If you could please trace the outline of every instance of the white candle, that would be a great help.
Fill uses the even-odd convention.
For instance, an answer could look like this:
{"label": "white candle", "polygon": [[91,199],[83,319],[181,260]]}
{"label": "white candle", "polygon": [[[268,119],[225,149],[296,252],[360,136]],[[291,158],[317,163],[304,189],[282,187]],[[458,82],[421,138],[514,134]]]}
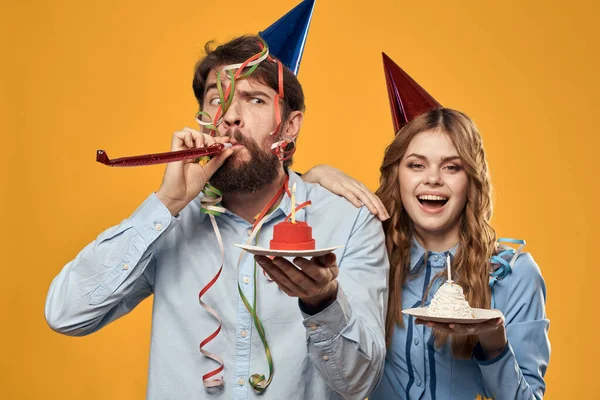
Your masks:
{"label": "white candle", "polygon": [[447,255],[447,268],[448,278],[448,282],[452,282],[451,277],[451,272],[450,257],[451,256]]}
{"label": "white candle", "polygon": [[295,217],[295,213],[296,203],[295,199],[296,183],[294,183],[292,187],[291,206],[292,207],[291,216],[292,223],[296,223]]}

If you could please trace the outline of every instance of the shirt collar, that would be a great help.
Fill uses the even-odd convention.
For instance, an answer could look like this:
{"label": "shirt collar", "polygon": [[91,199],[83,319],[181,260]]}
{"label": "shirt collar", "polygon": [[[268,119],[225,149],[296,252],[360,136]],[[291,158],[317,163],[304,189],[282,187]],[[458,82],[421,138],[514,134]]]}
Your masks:
{"label": "shirt collar", "polygon": [[[285,192],[282,199],[278,206],[273,212],[266,216],[266,222],[279,217],[283,214],[284,217],[290,214],[292,209],[291,202],[292,186],[296,183],[295,200],[296,207],[306,201],[307,201],[307,192],[308,188],[306,183],[301,178],[301,177],[291,170],[287,170],[289,178],[288,183],[288,188],[290,192],[289,197]],[[250,225],[247,221],[244,220],[227,209],[225,215]],[[304,208],[296,212],[296,219],[303,221],[306,219],[305,208]]]}
{"label": "shirt collar", "polygon": [[[450,254],[452,260],[454,258],[456,251],[458,247],[458,242],[448,250],[440,252],[428,251],[428,260],[430,264],[433,268],[446,268],[446,255]],[[411,248],[410,270],[412,270],[420,265],[423,261],[426,251],[414,236]]]}

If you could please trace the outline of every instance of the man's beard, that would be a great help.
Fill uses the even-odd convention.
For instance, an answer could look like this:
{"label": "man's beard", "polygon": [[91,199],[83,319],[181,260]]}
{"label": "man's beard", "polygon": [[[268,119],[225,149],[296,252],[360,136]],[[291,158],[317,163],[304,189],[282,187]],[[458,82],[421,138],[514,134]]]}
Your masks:
{"label": "man's beard", "polygon": [[227,135],[237,140],[237,142],[245,146],[250,154],[250,160],[234,165],[233,155],[229,157],[210,179],[211,184],[226,194],[252,193],[266,185],[272,183],[277,177],[280,164],[277,156],[269,151],[261,148],[256,141],[243,136],[239,130],[235,130],[232,134]]}

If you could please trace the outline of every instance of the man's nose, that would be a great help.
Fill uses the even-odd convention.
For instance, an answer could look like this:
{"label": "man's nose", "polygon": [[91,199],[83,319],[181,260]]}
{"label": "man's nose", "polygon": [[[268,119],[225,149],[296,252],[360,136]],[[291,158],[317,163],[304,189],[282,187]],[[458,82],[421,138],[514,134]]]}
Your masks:
{"label": "man's nose", "polygon": [[223,121],[224,128],[227,130],[233,126],[239,127],[243,126],[242,112],[240,102],[234,99],[226,113],[224,114]]}

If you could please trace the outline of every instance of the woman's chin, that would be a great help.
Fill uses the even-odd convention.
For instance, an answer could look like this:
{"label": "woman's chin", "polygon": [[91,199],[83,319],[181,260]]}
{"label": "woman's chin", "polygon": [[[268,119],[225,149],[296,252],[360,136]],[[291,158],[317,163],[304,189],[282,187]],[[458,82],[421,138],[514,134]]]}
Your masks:
{"label": "woman's chin", "polygon": [[458,225],[458,219],[453,223],[446,213],[434,214],[430,214],[422,213],[415,218],[411,218],[415,227],[421,234],[438,236],[451,231]]}

